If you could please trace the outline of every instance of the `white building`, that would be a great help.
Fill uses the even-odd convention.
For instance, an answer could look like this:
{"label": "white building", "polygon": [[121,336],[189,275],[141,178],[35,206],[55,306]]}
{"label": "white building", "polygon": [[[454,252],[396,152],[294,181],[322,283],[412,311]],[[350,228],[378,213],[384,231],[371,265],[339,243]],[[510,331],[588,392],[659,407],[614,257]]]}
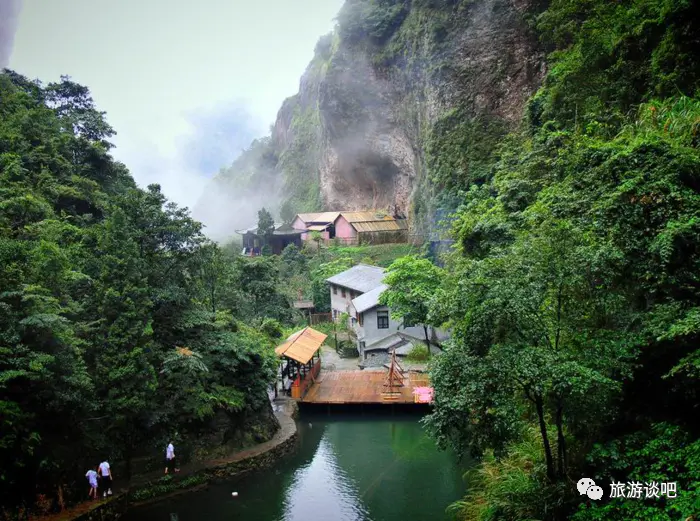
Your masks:
{"label": "white building", "polygon": [[[358,350],[363,361],[374,354],[386,353],[396,349],[398,354],[407,354],[417,342],[424,342],[425,334],[423,324],[407,324],[394,320],[388,307],[379,304],[379,297],[388,287],[382,283],[386,272],[383,268],[361,264],[328,279],[331,295],[331,306],[334,319],[345,313],[349,315],[349,326],[356,336]],[[447,334],[428,326],[428,334],[431,342],[436,343],[447,338]],[[439,352],[438,347],[433,347],[431,351]]]}
{"label": "white building", "polygon": [[379,267],[363,264],[359,264],[341,273],[327,279],[330,287],[331,309],[334,320],[343,314],[349,314],[349,307],[353,299],[374,289],[381,284],[385,274],[385,270]]}

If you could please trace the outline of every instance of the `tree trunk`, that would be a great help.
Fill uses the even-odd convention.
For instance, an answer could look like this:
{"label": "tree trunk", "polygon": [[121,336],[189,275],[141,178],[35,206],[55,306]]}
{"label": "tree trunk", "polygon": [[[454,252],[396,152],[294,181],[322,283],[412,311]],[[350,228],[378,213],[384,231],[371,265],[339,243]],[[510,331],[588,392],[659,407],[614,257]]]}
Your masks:
{"label": "tree trunk", "polygon": [[558,456],[558,472],[560,478],[564,478],[566,474],[567,466],[566,442],[563,430],[563,403],[557,402],[556,419],[555,417],[557,432]]}
{"label": "tree trunk", "polygon": [[536,396],[535,403],[538,416],[539,426],[543,443],[547,469],[547,476],[551,481],[555,481],[555,474],[553,458],[545,421],[543,402],[541,396]]}
{"label": "tree trunk", "polygon": [[59,508],[61,512],[65,510],[65,503],[64,498],[63,489],[62,485],[58,485],[57,492],[57,499],[59,507]]}
{"label": "tree trunk", "polygon": [[427,325],[423,324],[424,333],[425,337],[425,341],[428,352],[428,357],[432,356],[431,355],[431,351],[429,339],[428,330]]}
{"label": "tree trunk", "polygon": [[130,445],[126,448],[125,459],[125,476],[128,483],[131,479],[132,469],[132,449]]}

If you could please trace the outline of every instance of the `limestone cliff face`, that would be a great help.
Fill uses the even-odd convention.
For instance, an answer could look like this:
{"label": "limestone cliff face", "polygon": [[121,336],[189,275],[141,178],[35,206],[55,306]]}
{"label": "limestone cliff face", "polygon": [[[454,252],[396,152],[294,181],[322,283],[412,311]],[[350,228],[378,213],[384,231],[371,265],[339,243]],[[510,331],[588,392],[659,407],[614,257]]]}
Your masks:
{"label": "limestone cliff face", "polygon": [[[300,83],[299,94],[287,102],[279,113],[274,136],[279,149],[284,150],[295,137],[290,116],[295,104],[299,111],[318,110],[318,123],[315,157],[323,206],[327,208],[367,209],[395,205],[405,214],[409,213],[412,194],[421,185],[418,181],[425,173],[424,161],[426,138],[441,115],[458,106],[464,109],[464,117],[486,116],[500,119],[510,126],[518,124],[527,100],[538,87],[544,75],[544,57],[526,23],[526,18],[532,6],[528,0],[481,0],[477,2],[415,2],[406,4],[401,22],[377,43],[359,28],[360,36],[353,39],[352,30],[344,30],[342,10],[338,33],[319,43],[316,56]],[[365,0],[347,3],[358,5],[373,3]]]}
{"label": "limestone cliff face", "polygon": [[[431,182],[431,165],[429,148],[440,140],[454,141],[449,123],[440,123],[449,113],[459,121],[473,121],[475,140],[481,139],[483,121],[496,122],[505,130],[518,124],[526,102],[539,86],[545,74],[544,56],[526,22],[535,9],[534,0],[345,0],[335,32],[320,39],[314,57],[300,81],[299,93],[283,102],[269,142],[278,160],[276,171],[287,203],[282,205],[282,214],[323,209],[361,209],[395,207],[402,213],[411,217],[414,229],[444,187],[438,182]],[[472,147],[470,140],[462,140],[459,147]]]}

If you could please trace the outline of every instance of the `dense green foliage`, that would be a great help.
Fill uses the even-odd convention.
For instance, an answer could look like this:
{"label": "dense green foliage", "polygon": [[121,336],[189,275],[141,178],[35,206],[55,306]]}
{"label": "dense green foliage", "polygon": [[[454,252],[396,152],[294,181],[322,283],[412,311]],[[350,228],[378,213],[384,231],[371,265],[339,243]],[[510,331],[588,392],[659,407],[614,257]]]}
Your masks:
{"label": "dense green foliage", "polygon": [[402,321],[405,327],[421,324],[424,331],[426,347],[426,354],[430,356],[430,339],[428,333],[428,326],[432,324],[429,315],[429,305],[443,278],[442,270],[436,266],[429,260],[413,255],[402,257],[391,264],[386,271],[386,275],[383,281],[389,288],[380,295],[379,304],[389,306],[393,318]]}
{"label": "dense green foliage", "polygon": [[339,27],[339,33],[342,38],[352,44],[363,43],[380,44],[384,43],[402,23],[408,12],[406,2],[394,0],[386,0],[356,1],[350,0],[345,2],[338,15]]}
{"label": "dense green foliage", "polygon": [[[160,459],[166,438],[177,435],[180,448],[198,438],[216,415],[226,417],[233,431],[270,412],[266,391],[275,370],[274,339],[249,327],[268,317],[291,321],[290,304],[279,294],[278,268],[271,259],[233,259],[203,236],[200,224],[162,195],[158,185],[139,190],[123,165],[110,158],[108,138],[114,134],[84,88],[63,77],[61,82],[44,86],[7,71],[0,76],[0,431],[0,515],[9,516],[19,507],[31,507],[38,493],[71,501],[75,493],[84,494],[84,472],[106,458],[113,462],[117,476],[130,473],[133,458],[155,454]],[[262,331],[275,332],[270,323]]]}
{"label": "dense green foliage", "polygon": [[[520,127],[508,135],[499,120],[477,114],[466,99],[425,128],[414,89],[449,73],[444,54],[455,20],[467,18],[475,0],[348,0],[339,13],[337,32],[320,40],[305,80],[314,85],[331,67],[341,39],[346,49],[364,53],[382,75],[392,68],[393,87],[406,82],[397,113],[421,151],[424,168],[412,202],[415,214],[430,215],[440,201],[459,202],[452,233],[456,245],[443,270],[418,257],[411,246],[287,248],[281,257],[236,258],[204,239],[200,225],[163,197],[158,186],[138,190],[124,167],[109,157],[111,129],[84,89],[67,79],[43,87],[8,71],[0,77],[0,475],[2,505],[31,505],[37,490],[51,493],[49,485],[68,482],[103,455],[129,461],[143,444],[157,446],[176,429],[185,437],[197,435],[215,415],[224,413],[236,425],[263,409],[273,368],[272,344],[303,318],[288,305],[297,296],[313,300],[318,312],[330,310],[327,278],[361,261],[390,267],[385,301],[398,317],[451,328],[452,337],[430,368],[437,404],[425,423],[440,444],[481,460],[470,477],[467,497],[452,507],[460,519],[479,521],[685,520],[700,510],[700,452],[698,428],[700,357],[700,10],[693,0],[556,0],[535,3],[527,16],[549,54],[547,79],[529,102]],[[290,132],[255,142],[219,179],[251,192],[283,182],[282,218],[321,208],[319,185],[320,107],[294,96],[280,110]],[[328,85],[326,95],[347,115],[333,131],[352,130],[371,105],[346,81]],[[677,482],[678,498],[610,499],[611,482]],[[574,483],[582,476],[592,476],[607,494],[597,503],[577,495]],[[272,217],[261,213],[260,234],[269,235]]]}
{"label": "dense green foliage", "polygon": [[[472,478],[469,495],[454,508],[463,519],[476,520],[635,519],[683,519],[697,513],[700,500],[697,430],[700,280],[700,227],[700,119],[697,6],[694,2],[657,0],[613,2],[602,0],[554,0],[535,22],[552,54],[545,84],[529,103],[523,128],[487,149],[480,148],[489,128],[478,131],[460,119],[431,136],[430,148],[438,155],[429,166],[432,181],[448,191],[466,190],[452,231],[457,247],[447,260],[447,276],[430,304],[431,320],[451,326],[454,338],[431,368],[437,406],[426,422],[440,443],[484,459]],[[611,481],[677,482],[679,498],[610,499]],[[592,476],[605,491],[603,502],[581,500],[572,484],[583,476]]]}
{"label": "dense green foliage", "polygon": [[269,255],[270,243],[272,237],[275,230],[275,224],[274,219],[270,212],[267,209],[263,208],[258,213],[258,221],[256,233],[261,238],[263,253]]}

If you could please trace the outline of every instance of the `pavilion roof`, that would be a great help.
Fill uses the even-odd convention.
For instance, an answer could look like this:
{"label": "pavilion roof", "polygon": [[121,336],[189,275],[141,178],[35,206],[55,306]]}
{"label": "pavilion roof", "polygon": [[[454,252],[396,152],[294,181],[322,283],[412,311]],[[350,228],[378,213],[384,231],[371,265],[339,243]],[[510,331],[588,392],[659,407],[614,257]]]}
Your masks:
{"label": "pavilion roof", "polygon": [[282,344],[277,347],[275,351],[278,356],[285,357],[296,361],[302,364],[308,363],[321,346],[327,337],[327,335],[309,327],[303,329],[294,333]]}

